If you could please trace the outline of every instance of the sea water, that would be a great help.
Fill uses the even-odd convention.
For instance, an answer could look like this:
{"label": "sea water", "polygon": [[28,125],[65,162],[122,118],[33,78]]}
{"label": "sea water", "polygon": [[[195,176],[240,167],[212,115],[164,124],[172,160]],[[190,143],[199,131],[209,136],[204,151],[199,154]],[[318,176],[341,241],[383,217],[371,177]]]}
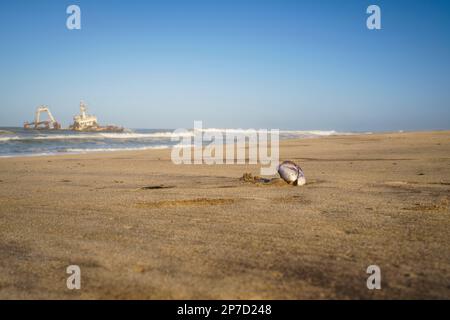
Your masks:
{"label": "sea water", "polygon": [[[168,148],[180,143],[171,139],[174,135],[174,129],[132,129],[119,133],[97,132],[78,132],[62,130],[53,131],[51,130],[27,130],[19,128],[0,127],[0,157],[33,156],[63,154],[73,154],[93,152],[157,149]],[[333,131],[284,131],[280,130],[280,139],[301,138],[311,138],[325,136],[347,134],[352,134]],[[202,129],[205,131],[225,131],[225,129]],[[193,135],[193,131],[191,130],[187,133]],[[242,129],[236,129],[237,132]]]}

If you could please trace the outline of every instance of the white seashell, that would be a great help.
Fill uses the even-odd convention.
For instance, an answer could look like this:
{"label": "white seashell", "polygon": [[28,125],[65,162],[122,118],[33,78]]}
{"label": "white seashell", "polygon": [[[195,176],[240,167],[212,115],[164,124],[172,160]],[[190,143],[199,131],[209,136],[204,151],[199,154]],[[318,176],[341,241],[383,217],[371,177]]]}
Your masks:
{"label": "white seashell", "polygon": [[306,184],[306,179],[302,170],[298,165],[291,161],[285,161],[279,165],[278,168],[278,174],[279,172],[281,178],[289,184],[291,184],[301,186]]}

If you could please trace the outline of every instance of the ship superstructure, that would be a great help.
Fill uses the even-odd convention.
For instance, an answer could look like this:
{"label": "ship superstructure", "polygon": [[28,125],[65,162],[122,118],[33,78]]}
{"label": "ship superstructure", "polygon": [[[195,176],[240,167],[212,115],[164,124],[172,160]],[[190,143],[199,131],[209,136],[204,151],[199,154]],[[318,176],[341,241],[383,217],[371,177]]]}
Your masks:
{"label": "ship superstructure", "polygon": [[77,131],[100,132],[106,131],[113,132],[123,132],[124,128],[112,125],[104,126],[99,126],[96,116],[87,114],[87,110],[86,106],[82,100],[80,103],[80,114],[73,117],[74,123],[68,128],[71,130]]}
{"label": "ship superstructure", "polygon": [[73,117],[74,122],[70,127],[71,130],[80,131],[86,131],[94,129],[99,127],[97,120],[97,119],[98,118],[93,115],[88,115],[86,106],[82,100],[80,103],[80,114],[75,116],[74,119]]}

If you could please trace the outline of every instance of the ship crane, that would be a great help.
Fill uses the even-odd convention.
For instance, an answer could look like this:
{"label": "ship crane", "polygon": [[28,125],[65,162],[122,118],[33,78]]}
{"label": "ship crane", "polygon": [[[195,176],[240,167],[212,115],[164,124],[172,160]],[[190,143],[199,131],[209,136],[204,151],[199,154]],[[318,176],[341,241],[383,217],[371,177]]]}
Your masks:
{"label": "ship crane", "polygon": [[[35,116],[34,122],[30,123],[29,122],[25,122],[24,127],[26,129],[52,129],[57,130],[61,129],[61,125],[57,122],[51,113],[48,107],[43,105],[38,107],[36,111]],[[47,113],[48,119],[48,120],[41,121],[40,117],[41,113]]]}

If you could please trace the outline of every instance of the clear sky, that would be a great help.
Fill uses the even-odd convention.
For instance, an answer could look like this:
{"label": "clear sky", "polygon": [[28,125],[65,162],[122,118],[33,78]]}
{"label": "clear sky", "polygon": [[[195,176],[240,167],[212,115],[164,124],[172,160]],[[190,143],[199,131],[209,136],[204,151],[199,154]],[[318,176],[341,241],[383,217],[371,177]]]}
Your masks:
{"label": "clear sky", "polygon": [[[0,126],[21,126],[25,120],[32,120],[35,109],[39,104],[47,104],[57,119],[67,126],[78,109],[79,100],[83,99],[102,124],[112,123],[132,128],[168,128],[193,127],[193,120],[204,120],[204,126],[223,128],[273,128],[307,130],[313,129],[351,131],[450,129],[450,1],[310,0],[306,1],[270,0],[146,0],[88,0],[78,1],[52,0],[13,0],[0,3]],[[382,13],[382,30],[372,31],[366,28],[366,9],[371,4],[380,5]],[[81,7],[81,30],[67,30],[66,25],[66,7],[75,3]]]}

